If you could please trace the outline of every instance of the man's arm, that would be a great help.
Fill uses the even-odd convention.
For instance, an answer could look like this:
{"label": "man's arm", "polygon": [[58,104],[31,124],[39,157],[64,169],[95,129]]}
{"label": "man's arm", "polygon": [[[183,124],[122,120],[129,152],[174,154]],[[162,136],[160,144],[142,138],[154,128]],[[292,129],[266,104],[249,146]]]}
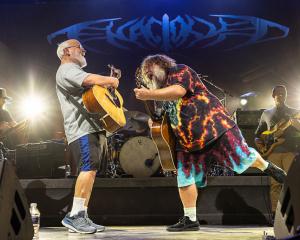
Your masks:
{"label": "man's arm", "polygon": [[293,119],[290,119],[291,127],[292,125],[295,129],[296,128],[297,131],[300,131],[300,119],[295,118],[291,118]]}
{"label": "man's arm", "polygon": [[83,86],[87,86],[98,85],[104,87],[112,87],[117,88],[119,84],[119,80],[117,78],[106,76],[104,76],[96,74],[90,74],[83,80],[82,85]]}
{"label": "man's arm", "polygon": [[187,93],[186,89],[179,85],[172,85],[167,87],[159,89],[151,89],[139,88],[141,89],[135,88],[134,91],[137,99],[144,100],[153,100],[164,101],[162,100],[169,101],[176,100],[182,97]]}
{"label": "man's arm", "polygon": [[0,133],[10,128],[10,126],[8,122],[3,121],[1,122],[0,123]]}

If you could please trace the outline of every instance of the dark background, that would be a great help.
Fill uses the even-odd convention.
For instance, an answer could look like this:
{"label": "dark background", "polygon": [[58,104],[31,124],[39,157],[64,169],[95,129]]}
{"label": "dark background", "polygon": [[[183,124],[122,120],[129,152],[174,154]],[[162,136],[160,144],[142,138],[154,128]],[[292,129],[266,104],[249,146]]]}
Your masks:
{"label": "dark background", "polygon": [[[182,46],[165,52],[158,46],[147,49],[142,49],[132,45],[128,51],[108,44],[106,40],[100,40],[95,44],[100,53],[89,51],[86,56],[88,64],[85,71],[103,74],[108,74],[107,64],[113,64],[121,69],[123,74],[120,85],[120,89],[125,101],[125,107],[131,110],[138,110],[143,111],[143,105],[134,98],[133,89],[135,85],[134,76],[135,70],[144,57],[149,54],[164,53],[176,59],[178,63],[185,63],[198,72],[209,76],[210,80],[218,86],[227,90],[233,96],[228,96],[228,108],[231,113],[239,107],[239,95],[255,90],[257,96],[249,101],[248,109],[258,109],[272,106],[271,89],[276,84],[286,84],[289,93],[288,104],[294,107],[300,107],[300,95],[299,44],[300,2],[295,0],[195,0],[151,0],[123,0],[49,1],[0,1],[0,53],[0,87],[5,87],[14,101],[7,107],[18,121],[22,118],[19,107],[21,102],[33,92],[42,95],[48,105],[47,109],[41,118],[38,128],[41,138],[50,138],[53,133],[62,129],[62,119],[55,91],[55,75],[59,64],[59,60],[56,55],[56,43],[66,39],[66,35],[53,39],[52,43],[47,40],[48,35],[78,23],[101,19],[122,18],[117,22],[116,27],[120,26],[133,19],[152,16],[161,21],[163,15],[167,13],[171,20],[179,15],[183,17],[186,14],[204,19],[219,26],[215,18],[209,16],[216,14],[246,16],[252,16],[280,24],[289,28],[289,33],[287,37],[250,45],[232,50],[227,49],[246,39],[240,36],[229,37],[221,43],[213,47],[202,48],[203,44],[194,46],[186,49]],[[217,90],[210,88],[216,95],[221,96]],[[153,30],[160,34],[159,27]]]}

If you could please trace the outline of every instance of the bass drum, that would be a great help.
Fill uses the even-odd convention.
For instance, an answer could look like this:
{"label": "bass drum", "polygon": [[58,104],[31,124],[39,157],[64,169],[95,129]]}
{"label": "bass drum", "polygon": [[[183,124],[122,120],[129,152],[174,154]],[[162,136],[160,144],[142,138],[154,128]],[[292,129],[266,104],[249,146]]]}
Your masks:
{"label": "bass drum", "polygon": [[149,177],[156,173],[160,167],[160,163],[157,150],[155,145],[151,139],[147,137],[142,136],[138,136],[130,139],[124,143],[121,149],[119,156],[120,165],[126,174],[131,175],[135,177]]}

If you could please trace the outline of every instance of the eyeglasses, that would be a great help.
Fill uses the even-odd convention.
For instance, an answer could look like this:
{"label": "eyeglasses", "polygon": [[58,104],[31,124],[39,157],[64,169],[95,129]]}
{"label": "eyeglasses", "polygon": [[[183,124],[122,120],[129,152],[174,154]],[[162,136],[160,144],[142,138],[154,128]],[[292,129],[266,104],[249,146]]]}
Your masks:
{"label": "eyeglasses", "polygon": [[72,47],[79,48],[81,51],[81,53],[84,57],[87,51],[83,48],[83,47],[79,45],[74,45],[76,46],[70,46],[65,48],[65,49],[72,48]]}

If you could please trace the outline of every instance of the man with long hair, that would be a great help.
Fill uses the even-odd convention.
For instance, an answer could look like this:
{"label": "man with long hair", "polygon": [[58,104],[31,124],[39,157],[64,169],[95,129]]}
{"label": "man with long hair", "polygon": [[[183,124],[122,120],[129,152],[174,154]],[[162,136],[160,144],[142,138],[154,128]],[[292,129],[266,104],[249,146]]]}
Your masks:
{"label": "man with long hair", "polygon": [[264,160],[256,150],[248,146],[243,137],[239,129],[216,96],[209,92],[195,71],[183,64],[176,64],[175,60],[165,55],[153,55],[145,58],[141,65],[141,73],[145,83],[149,88],[134,89],[136,98],[142,100],[151,100],[164,101],[164,107],[176,137],[177,173],[177,180],[180,198],[182,202],[184,210],[184,216],[175,224],[168,227],[167,231],[190,231],[199,229],[199,223],[196,216],[196,204],[198,193],[197,187],[204,188],[207,183],[206,174],[209,163],[213,161],[223,166],[230,168],[240,174],[250,167],[256,167],[270,175],[279,182],[283,183],[286,174],[283,170]]}

